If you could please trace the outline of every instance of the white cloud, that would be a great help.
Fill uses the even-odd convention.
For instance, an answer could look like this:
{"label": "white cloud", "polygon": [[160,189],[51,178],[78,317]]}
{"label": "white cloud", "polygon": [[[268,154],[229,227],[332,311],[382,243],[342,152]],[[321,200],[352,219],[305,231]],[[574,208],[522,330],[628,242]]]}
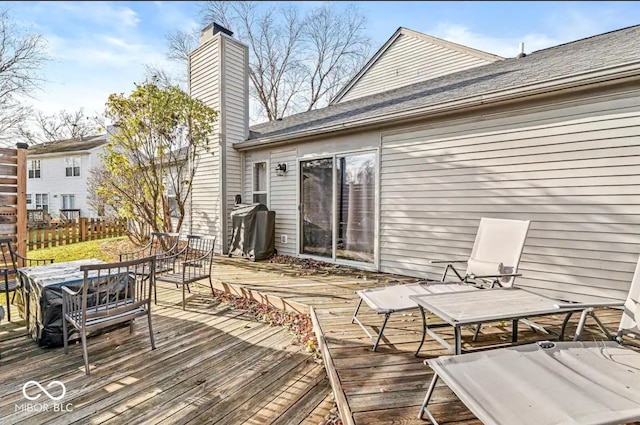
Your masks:
{"label": "white cloud", "polygon": [[67,18],[74,18],[81,19],[85,21],[100,24],[111,24],[115,23],[127,27],[135,27],[139,24],[141,20],[136,12],[132,9],[126,6],[118,5],[117,2],[109,2],[100,1],[96,2],[44,2],[50,13],[57,13],[56,8],[60,11],[67,15]]}
{"label": "white cloud", "polygon": [[515,57],[519,52],[519,43],[524,41],[526,54],[534,51],[573,41],[607,31],[608,19],[598,19],[587,16],[574,9],[562,14],[550,16],[547,20],[548,25],[544,32],[537,32],[525,33],[509,37],[493,37],[477,32],[466,26],[448,22],[442,22],[426,32],[437,37],[505,57]]}

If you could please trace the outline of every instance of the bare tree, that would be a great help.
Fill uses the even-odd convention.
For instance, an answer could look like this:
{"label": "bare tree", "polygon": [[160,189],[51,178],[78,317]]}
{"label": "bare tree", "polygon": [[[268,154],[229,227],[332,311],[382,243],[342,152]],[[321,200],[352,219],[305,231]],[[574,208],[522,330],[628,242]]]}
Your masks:
{"label": "bare tree", "polygon": [[305,62],[309,86],[307,90],[307,98],[308,110],[314,109],[318,104],[324,106],[337,92],[364,64],[368,57],[370,40],[365,34],[366,24],[366,19],[355,6],[350,5],[342,12],[338,12],[332,5],[326,4],[313,10],[307,18],[303,30],[306,45],[310,46]]}
{"label": "bare tree", "polygon": [[[303,16],[300,7],[292,4],[269,7],[250,1],[204,1],[201,12],[203,25],[214,21],[232,30],[237,38],[249,46],[250,61],[249,66],[249,76],[252,83],[250,93],[261,107],[260,116],[269,120],[274,120],[290,114],[325,106],[333,95],[357,72],[368,58],[370,50],[370,40],[366,33],[366,18],[357,6],[351,5],[341,12],[335,4],[324,4],[313,9]],[[169,43],[168,58],[184,62],[186,67],[189,53],[198,43],[195,35],[182,32],[175,32],[166,36]]]}
{"label": "bare tree", "polygon": [[35,144],[65,139],[85,137],[95,135],[105,130],[104,117],[98,116],[86,116],[82,107],[76,111],[70,112],[63,110],[55,114],[47,115],[41,112],[37,112],[20,127],[19,131],[22,138],[31,144]]}
{"label": "bare tree", "polygon": [[45,51],[45,39],[40,35],[24,31],[15,24],[7,11],[0,11],[0,142],[5,144],[15,141],[16,131],[23,124],[31,109],[20,103],[21,97],[28,96],[37,89],[42,81],[38,74],[47,57]]}

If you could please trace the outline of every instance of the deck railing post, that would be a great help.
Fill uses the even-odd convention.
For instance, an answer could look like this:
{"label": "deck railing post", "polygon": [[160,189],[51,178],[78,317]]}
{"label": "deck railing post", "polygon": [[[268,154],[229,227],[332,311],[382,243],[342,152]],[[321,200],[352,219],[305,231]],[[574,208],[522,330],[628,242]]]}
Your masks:
{"label": "deck railing post", "polygon": [[17,153],[17,198],[16,213],[17,217],[16,228],[17,253],[26,257],[27,217],[26,197],[27,181],[27,161],[26,161],[28,145],[25,143],[16,143]]}

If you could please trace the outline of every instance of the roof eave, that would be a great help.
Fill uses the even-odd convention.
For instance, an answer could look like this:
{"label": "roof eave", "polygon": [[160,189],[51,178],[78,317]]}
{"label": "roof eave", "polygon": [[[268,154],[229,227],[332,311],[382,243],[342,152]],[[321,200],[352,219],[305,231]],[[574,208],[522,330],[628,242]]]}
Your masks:
{"label": "roof eave", "polygon": [[235,149],[240,151],[280,144],[289,143],[323,134],[348,130],[375,125],[383,125],[401,118],[406,119],[418,117],[428,113],[443,113],[476,106],[487,106],[502,102],[511,101],[535,95],[587,85],[591,85],[628,77],[635,77],[640,79],[640,61],[629,63],[553,79],[509,89],[495,91],[456,100],[369,118],[360,120],[356,120],[326,127],[293,133],[280,137],[262,138],[240,142],[233,145]]}

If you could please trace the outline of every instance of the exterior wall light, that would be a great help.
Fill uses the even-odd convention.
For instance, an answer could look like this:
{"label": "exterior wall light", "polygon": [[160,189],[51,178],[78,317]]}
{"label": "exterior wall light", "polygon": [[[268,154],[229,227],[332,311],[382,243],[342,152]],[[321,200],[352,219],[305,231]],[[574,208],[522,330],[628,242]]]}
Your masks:
{"label": "exterior wall light", "polygon": [[279,176],[283,176],[286,174],[287,168],[287,164],[285,163],[280,163],[276,165],[275,170],[277,175]]}

